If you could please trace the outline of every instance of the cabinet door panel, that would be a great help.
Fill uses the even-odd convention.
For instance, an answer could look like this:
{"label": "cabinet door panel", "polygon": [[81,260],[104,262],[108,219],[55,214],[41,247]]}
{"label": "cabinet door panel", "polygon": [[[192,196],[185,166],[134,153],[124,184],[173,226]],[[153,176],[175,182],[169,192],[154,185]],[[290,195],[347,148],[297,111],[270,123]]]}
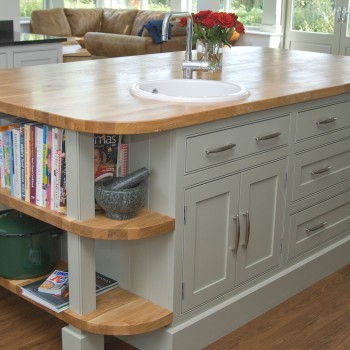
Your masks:
{"label": "cabinet door panel", "polygon": [[185,194],[186,214],[186,222],[184,226],[184,260],[183,267],[184,297],[181,311],[185,312],[225,292],[233,287],[235,264],[234,246],[236,239],[235,224],[233,218],[237,213],[238,209],[239,183],[239,176],[232,176],[218,180],[186,190]]}
{"label": "cabinet door panel", "polygon": [[284,189],[284,180],[286,169],[286,160],[282,160],[271,164],[267,165],[242,173],[240,199],[241,233],[241,240],[237,258],[237,284],[248,280],[262,273],[279,265],[280,259],[280,238],[282,234],[283,227]]}
{"label": "cabinet door panel", "polygon": [[0,52],[0,69],[5,69],[10,68],[8,64],[8,56],[6,52]]}

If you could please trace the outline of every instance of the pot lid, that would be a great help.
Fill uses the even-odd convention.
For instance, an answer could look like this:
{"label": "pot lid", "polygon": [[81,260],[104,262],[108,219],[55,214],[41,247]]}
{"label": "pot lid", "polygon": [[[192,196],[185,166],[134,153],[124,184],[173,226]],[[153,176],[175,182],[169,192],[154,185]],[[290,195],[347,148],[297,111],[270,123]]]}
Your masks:
{"label": "pot lid", "polygon": [[34,234],[42,232],[47,230],[53,227],[49,224],[31,217],[16,210],[9,209],[11,210],[6,210],[0,211],[0,236],[8,236],[13,235],[17,236]]}

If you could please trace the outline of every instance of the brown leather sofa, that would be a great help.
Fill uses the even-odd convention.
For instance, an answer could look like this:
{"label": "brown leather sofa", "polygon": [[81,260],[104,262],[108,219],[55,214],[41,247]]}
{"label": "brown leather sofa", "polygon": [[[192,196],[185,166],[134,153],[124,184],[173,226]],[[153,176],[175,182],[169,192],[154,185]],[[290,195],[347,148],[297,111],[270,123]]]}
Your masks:
{"label": "brown leather sofa", "polygon": [[68,37],[66,44],[79,44],[87,49],[90,54],[95,57],[112,57],[127,56],[176,51],[181,51],[185,49],[186,33],[184,28],[179,26],[178,22],[172,21],[171,40],[159,44],[155,43],[150,33],[144,26],[151,20],[162,20],[166,12],[154,11],[150,11],[102,8],[90,9],[81,9],[53,8],[55,9],[36,10],[32,12],[30,26],[32,33],[64,37]]}

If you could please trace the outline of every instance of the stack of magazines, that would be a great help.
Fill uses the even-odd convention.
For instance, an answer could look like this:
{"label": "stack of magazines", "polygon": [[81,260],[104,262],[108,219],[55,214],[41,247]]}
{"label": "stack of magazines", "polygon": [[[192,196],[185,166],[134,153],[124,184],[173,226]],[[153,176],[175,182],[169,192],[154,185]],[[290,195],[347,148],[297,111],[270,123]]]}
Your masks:
{"label": "stack of magazines", "polygon": [[[65,283],[59,283],[63,280],[61,279],[52,280],[55,276],[59,276],[63,273],[68,273],[65,271],[55,270],[48,278],[44,278],[26,285],[22,286],[22,294],[28,298],[58,313],[69,308],[69,289],[68,276]],[[118,286],[120,284],[115,280],[97,272],[96,273],[96,295],[100,294]],[[52,288],[46,288],[51,284]]]}

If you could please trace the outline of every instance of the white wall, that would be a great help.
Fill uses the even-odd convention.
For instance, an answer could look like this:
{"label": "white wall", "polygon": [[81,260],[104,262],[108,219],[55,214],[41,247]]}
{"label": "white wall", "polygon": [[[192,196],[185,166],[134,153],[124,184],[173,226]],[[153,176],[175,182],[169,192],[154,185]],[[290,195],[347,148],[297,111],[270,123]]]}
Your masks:
{"label": "white wall", "polygon": [[14,24],[14,29],[15,33],[20,31],[20,26],[19,19],[20,15],[19,6],[19,0],[1,0],[0,3],[0,20],[13,20]]}

